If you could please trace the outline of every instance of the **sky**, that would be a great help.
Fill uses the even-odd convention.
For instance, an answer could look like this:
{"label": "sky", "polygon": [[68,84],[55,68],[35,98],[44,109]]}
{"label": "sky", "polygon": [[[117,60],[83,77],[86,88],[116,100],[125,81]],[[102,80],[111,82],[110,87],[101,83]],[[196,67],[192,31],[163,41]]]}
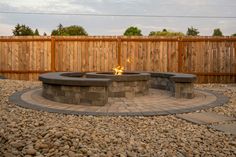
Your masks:
{"label": "sky", "polygon": [[[39,13],[44,12],[78,14],[120,14],[144,15],[185,16],[224,16],[229,17],[236,16],[236,0],[157,0],[0,0],[0,12],[35,12]],[[212,19],[192,18],[176,18],[152,17],[154,18],[146,17],[102,17],[70,15],[59,15],[11,14],[6,14],[0,13],[0,36],[12,35],[12,30],[17,23],[27,25],[34,29],[38,28],[40,34],[46,33],[50,35],[51,31],[57,27],[60,23],[64,26],[75,25],[79,25],[85,28],[89,35],[122,35],[129,26],[135,26],[141,29],[143,35],[148,35],[152,31],[160,31],[164,28],[171,31],[176,31],[186,33],[188,27],[192,26],[198,29],[201,35],[212,35],[213,29],[220,28],[224,35],[230,35],[236,32],[236,18],[216,18]]]}

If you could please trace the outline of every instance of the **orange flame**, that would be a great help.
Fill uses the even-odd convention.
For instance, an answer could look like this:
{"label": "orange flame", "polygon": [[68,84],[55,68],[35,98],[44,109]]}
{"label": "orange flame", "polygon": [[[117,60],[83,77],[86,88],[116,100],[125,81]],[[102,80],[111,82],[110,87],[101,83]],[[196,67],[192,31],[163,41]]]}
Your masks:
{"label": "orange flame", "polygon": [[113,68],[114,74],[117,75],[122,75],[122,74],[124,71],[124,67],[118,65],[118,66]]}
{"label": "orange flame", "polygon": [[132,63],[133,61],[133,59],[131,58],[129,58],[126,60],[128,63]]}

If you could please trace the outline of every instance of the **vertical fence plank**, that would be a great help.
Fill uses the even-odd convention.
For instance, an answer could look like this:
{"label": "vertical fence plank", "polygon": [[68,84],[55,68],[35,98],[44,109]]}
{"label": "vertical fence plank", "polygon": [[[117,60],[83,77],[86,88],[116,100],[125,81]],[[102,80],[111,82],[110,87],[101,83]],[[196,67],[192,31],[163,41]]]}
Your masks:
{"label": "vertical fence plank", "polygon": [[117,44],[118,58],[118,65],[121,65],[121,52],[122,54],[121,49],[121,39],[120,35],[117,39]]}
{"label": "vertical fence plank", "polygon": [[108,63],[107,56],[108,51],[107,53],[107,41],[105,42],[103,42],[103,48],[104,60],[103,64],[104,66],[102,71],[108,71],[108,66],[107,68],[108,64],[107,66]]}
{"label": "vertical fence plank", "polygon": [[[33,69],[34,60],[33,59],[33,42],[31,41],[27,42],[29,43],[29,56],[28,61],[29,59],[29,65],[30,69],[28,70]],[[29,80],[34,80],[34,75],[30,73],[29,74]]]}
{"label": "vertical fence plank", "polygon": [[131,59],[131,63],[128,63],[126,67],[128,71],[131,71],[133,62],[133,57],[131,51],[130,53],[131,42],[126,41],[125,43],[125,47],[124,47],[126,55],[127,53],[127,58]]}
{"label": "vertical fence plank", "polygon": [[56,54],[55,49],[55,37],[52,36],[51,39],[51,71],[54,71],[52,72],[56,71],[55,62],[55,52]]}
{"label": "vertical fence plank", "polygon": [[182,72],[183,61],[183,57],[182,59],[183,55],[183,44],[181,36],[178,41],[178,72]]}
{"label": "vertical fence plank", "polygon": [[143,58],[142,62],[143,66],[142,67],[142,71],[147,71],[147,64],[150,64],[147,62],[148,54],[148,43],[146,40],[143,44]]}

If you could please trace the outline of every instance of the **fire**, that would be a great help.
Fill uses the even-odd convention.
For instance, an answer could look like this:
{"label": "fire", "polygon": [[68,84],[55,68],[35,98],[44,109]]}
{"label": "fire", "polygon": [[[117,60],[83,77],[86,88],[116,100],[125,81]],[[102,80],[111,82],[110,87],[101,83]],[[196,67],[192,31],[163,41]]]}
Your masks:
{"label": "fire", "polygon": [[122,74],[124,71],[124,67],[123,67],[119,65],[118,66],[113,68],[114,74],[117,75],[122,75]]}
{"label": "fire", "polygon": [[[113,70],[115,75],[122,75],[124,71],[124,67],[119,65],[111,69]],[[134,60],[130,57],[128,57],[126,61],[131,64],[133,61]]]}
{"label": "fire", "polygon": [[133,61],[133,59],[131,58],[129,58],[126,60],[128,63],[132,63]]}

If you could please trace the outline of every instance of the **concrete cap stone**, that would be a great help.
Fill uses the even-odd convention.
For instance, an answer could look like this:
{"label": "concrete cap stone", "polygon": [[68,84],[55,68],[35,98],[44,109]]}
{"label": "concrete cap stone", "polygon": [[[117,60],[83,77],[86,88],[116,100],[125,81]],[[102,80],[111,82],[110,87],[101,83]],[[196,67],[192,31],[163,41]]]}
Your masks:
{"label": "concrete cap stone", "polygon": [[169,72],[150,72],[151,76],[151,77],[155,77],[168,78],[174,82],[181,83],[190,83],[196,81],[197,78],[196,75],[190,74],[179,73]]}
{"label": "concrete cap stone", "polygon": [[51,72],[53,73],[49,73],[41,74],[38,79],[44,83],[51,84],[65,85],[72,86],[108,86],[111,82],[111,80],[109,79],[103,78],[105,79],[99,78],[85,78],[81,77],[84,76],[84,73],[64,72]]}
{"label": "concrete cap stone", "polygon": [[178,74],[176,75],[171,77],[170,79],[175,82],[180,83],[190,83],[196,81],[196,77],[197,79],[196,75],[188,74]]}

